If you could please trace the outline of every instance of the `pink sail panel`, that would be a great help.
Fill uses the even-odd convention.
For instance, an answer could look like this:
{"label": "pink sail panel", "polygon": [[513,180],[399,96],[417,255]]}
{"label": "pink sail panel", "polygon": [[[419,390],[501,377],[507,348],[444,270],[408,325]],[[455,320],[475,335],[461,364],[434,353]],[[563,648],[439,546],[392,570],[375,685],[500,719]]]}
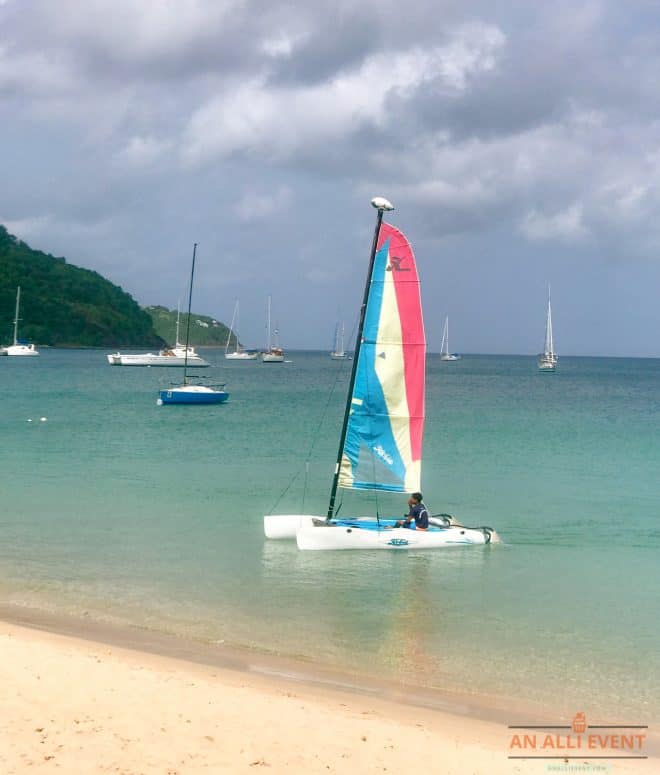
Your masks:
{"label": "pink sail panel", "polygon": [[410,447],[413,460],[421,462],[425,411],[425,371],[426,345],[421,303],[419,279],[413,250],[404,234],[392,225],[383,222],[379,236],[378,249],[389,239],[389,269],[391,269],[401,329],[401,343],[404,365],[403,372],[409,419]]}

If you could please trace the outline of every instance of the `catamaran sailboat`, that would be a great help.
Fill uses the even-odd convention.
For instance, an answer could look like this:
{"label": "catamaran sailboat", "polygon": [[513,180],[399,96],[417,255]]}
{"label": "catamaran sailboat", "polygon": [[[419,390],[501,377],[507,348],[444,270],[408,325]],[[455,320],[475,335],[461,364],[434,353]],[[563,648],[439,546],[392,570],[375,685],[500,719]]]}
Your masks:
{"label": "catamaran sailboat", "polygon": [[[258,357],[256,352],[249,352],[242,349],[240,343],[238,331],[239,317],[239,300],[236,301],[225,348],[225,359],[246,361],[244,360],[254,360]],[[235,344],[235,350],[229,353],[229,349],[232,333],[234,334]]]}
{"label": "catamaran sailboat", "polygon": [[194,243],[190,281],[186,333],[186,340],[184,352],[184,362],[183,383],[159,391],[158,405],[181,404],[215,404],[224,403],[230,395],[224,390],[224,383],[220,385],[197,384],[189,382],[188,373],[188,361],[190,326],[192,294],[194,275],[197,243]]}
{"label": "catamaran sailboat", "polygon": [[378,197],[371,201],[378,214],[362,306],[348,393],[326,517],[311,515],[271,515],[264,517],[264,531],[268,538],[296,538],[299,550],[359,549],[427,549],[469,544],[485,544],[499,541],[497,533],[490,527],[464,527],[445,517],[431,519],[427,530],[398,527],[396,519],[376,517],[336,518],[335,504],[338,488],[361,491],[368,490],[409,493],[420,490],[425,384],[425,341],[418,276],[413,251],[403,233],[393,226],[382,221],[384,212],[394,208],[386,199]]}
{"label": "catamaran sailboat", "polygon": [[279,363],[284,362],[285,358],[283,349],[279,345],[279,332],[276,324],[273,337],[271,337],[271,295],[268,296],[267,319],[268,340],[266,349],[262,354],[262,363]]}
{"label": "catamaran sailboat", "polygon": [[445,320],[442,338],[440,358],[441,361],[453,361],[460,360],[461,356],[449,352],[448,335],[448,315]]}
{"label": "catamaran sailboat", "polygon": [[550,288],[548,286],[548,298],[546,324],[545,334],[544,351],[538,357],[538,367],[541,372],[555,372],[558,361],[558,357],[554,351],[551,310]]}
{"label": "catamaran sailboat", "polygon": [[337,324],[335,328],[334,348],[329,357],[334,360],[347,360],[349,357],[344,348],[344,324],[342,321],[341,325]]}
{"label": "catamaran sailboat", "polygon": [[20,306],[20,286],[17,287],[16,301],[13,336],[13,344],[0,349],[0,355],[13,356],[38,356],[39,352],[33,343],[27,344],[19,342],[17,336]]}
{"label": "catamaran sailboat", "polygon": [[176,343],[174,347],[162,350],[157,353],[128,354],[119,352],[107,355],[107,359],[110,365],[137,366],[185,367],[187,365],[193,365],[198,368],[205,368],[211,365],[195,352],[195,348],[187,343],[185,347],[179,342],[180,312],[177,306],[177,318],[175,339]]}

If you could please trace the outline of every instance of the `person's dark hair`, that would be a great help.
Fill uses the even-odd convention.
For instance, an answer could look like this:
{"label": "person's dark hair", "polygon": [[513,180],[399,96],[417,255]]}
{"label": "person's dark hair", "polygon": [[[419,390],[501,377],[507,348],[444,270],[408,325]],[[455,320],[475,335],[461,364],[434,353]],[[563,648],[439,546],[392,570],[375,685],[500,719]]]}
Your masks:
{"label": "person's dark hair", "polygon": [[414,492],[416,493],[412,493],[411,497],[416,501],[419,503],[421,503],[423,499],[422,493],[420,492]]}

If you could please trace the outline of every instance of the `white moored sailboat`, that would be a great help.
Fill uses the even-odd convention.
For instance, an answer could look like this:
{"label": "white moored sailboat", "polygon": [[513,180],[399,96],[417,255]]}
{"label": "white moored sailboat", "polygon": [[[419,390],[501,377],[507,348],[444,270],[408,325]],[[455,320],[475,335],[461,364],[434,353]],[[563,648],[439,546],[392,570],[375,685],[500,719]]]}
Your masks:
{"label": "white moored sailboat", "polygon": [[335,327],[334,348],[329,357],[334,360],[347,360],[349,357],[344,348],[344,335],[345,333],[344,326],[343,322]]}
{"label": "white moored sailboat", "polygon": [[157,353],[142,353],[138,354],[117,352],[106,356],[110,365],[133,366],[185,367],[190,364],[198,368],[205,368],[210,366],[209,362],[200,357],[189,343],[185,345],[179,342],[180,318],[179,305],[177,311],[175,346],[162,350]]}
{"label": "white moored sailboat", "polygon": [[337,458],[326,516],[304,515],[271,515],[264,517],[264,532],[268,538],[296,538],[299,550],[373,549],[427,549],[469,544],[483,544],[500,541],[495,531],[487,527],[470,528],[456,524],[450,519],[432,519],[427,530],[397,527],[395,518],[363,517],[337,519],[335,515],[337,488],[408,493],[420,490],[422,441],[424,420],[425,342],[418,276],[413,252],[406,238],[398,229],[382,221],[384,212],[394,207],[385,199],[375,198],[371,204],[379,211],[361,310],[353,363]]}
{"label": "white moored sailboat", "polygon": [[13,344],[0,349],[0,355],[13,356],[38,356],[39,352],[33,343],[27,344],[19,342],[17,336],[20,306],[20,286],[17,286],[15,317],[13,323]]}
{"label": "white moored sailboat", "polygon": [[550,288],[548,286],[548,298],[546,324],[545,334],[544,351],[538,357],[538,367],[540,371],[547,372],[552,372],[556,370],[558,361],[558,357],[554,351],[551,310]]}
{"label": "white moored sailboat", "polygon": [[449,353],[448,334],[448,315],[445,320],[442,338],[440,358],[441,361],[453,361],[460,360],[460,355]]}
{"label": "white moored sailboat", "polygon": [[[236,300],[225,348],[225,359],[246,361],[247,360],[254,360],[258,357],[256,352],[250,352],[243,350],[240,343],[238,330],[239,322],[239,301]],[[232,333],[234,334],[235,344],[235,348],[233,352],[229,352],[229,348],[231,340]]]}
{"label": "white moored sailboat", "polygon": [[348,357],[344,348],[344,325],[342,322],[341,327],[338,322],[335,328],[335,343],[334,348],[330,355],[333,361],[345,361]]}
{"label": "white moored sailboat", "polygon": [[271,295],[268,296],[267,319],[267,324],[268,340],[266,349],[262,354],[262,363],[279,363],[284,362],[284,351],[279,345],[279,331],[277,325],[275,326],[274,339],[271,335]]}

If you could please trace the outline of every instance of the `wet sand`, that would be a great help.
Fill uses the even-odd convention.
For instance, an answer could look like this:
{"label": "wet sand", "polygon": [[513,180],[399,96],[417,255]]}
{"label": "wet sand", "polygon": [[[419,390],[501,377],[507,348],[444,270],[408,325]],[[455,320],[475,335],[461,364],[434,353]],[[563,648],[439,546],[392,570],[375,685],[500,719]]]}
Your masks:
{"label": "wet sand", "polygon": [[[4,774],[37,771],[68,773],[236,773],[266,770],[271,772],[338,773],[509,773],[546,772],[547,761],[508,760],[511,732],[506,725],[532,722],[527,708],[512,709],[420,688],[366,682],[308,665],[150,633],[24,611],[6,606],[0,609],[0,679],[3,689],[3,711],[0,718],[0,770]],[[658,771],[658,760],[609,762],[613,773],[650,773]]]}

